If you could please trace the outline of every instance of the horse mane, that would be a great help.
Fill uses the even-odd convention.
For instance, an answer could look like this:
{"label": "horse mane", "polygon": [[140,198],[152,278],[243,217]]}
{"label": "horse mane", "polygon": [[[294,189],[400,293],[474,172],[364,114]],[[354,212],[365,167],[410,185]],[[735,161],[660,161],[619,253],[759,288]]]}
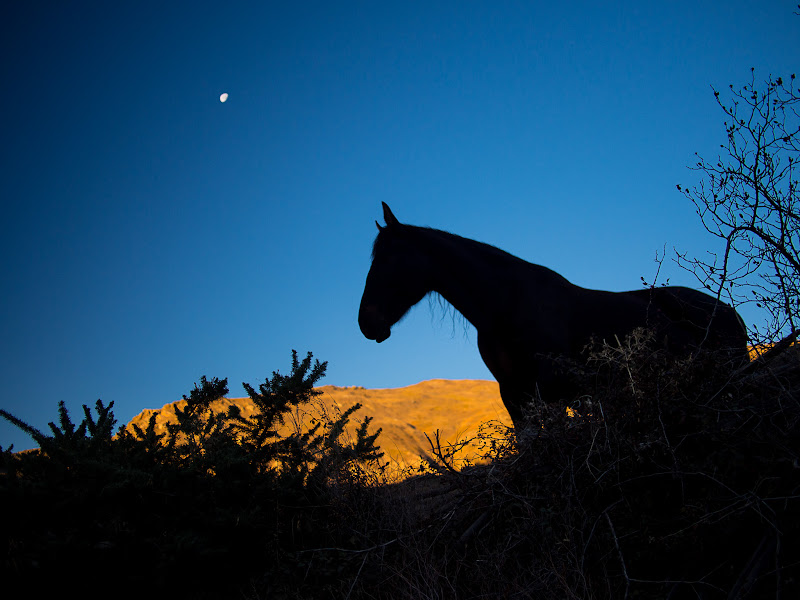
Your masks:
{"label": "horse mane", "polygon": [[[427,296],[432,322],[443,323],[449,316],[452,326],[451,337],[455,337],[457,329],[461,329],[465,339],[469,339],[469,332],[475,329],[473,325],[451,304],[441,296],[438,292],[432,291]],[[435,318],[438,311],[441,311],[441,317],[438,319]]]}
{"label": "horse mane", "polygon": [[[484,255],[511,262],[524,263],[532,267],[550,271],[550,269],[529,263],[493,245],[463,237],[446,231],[429,227],[402,224],[398,226],[381,228],[372,245],[371,257],[372,261],[385,245],[390,243],[392,239],[405,238],[412,243],[419,242],[431,246],[461,247],[467,252],[479,253]],[[466,338],[473,326],[462,314],[438,293],[434,291],[428,294],[428,302],[432,318],[438,309],[442,310],[441,323],[450,315],[454,334],[459,324]]]}
{"label": "horse mane", "polygon": [[[539,276],[561,284],[570,284],[569,280],[550,268],[530,262],[490,244],[467,238],[445,231],[428,227],[401,224],[398,226],[381,228],[373,243],[371,258],[375,259],[376,254],[380,252],[382,246],[389,243],[393,236],[406,237],[412,241],[419,240],[426,244],[434,246],[455,248],[457,246],[464,250],[465,254],[472,253],[493,259],[501,263],[518,266],[522,265],[536,272]],[[464,259],[470,260],[471,256]]]}
{"label": "horse mane", "polygon": [[467,249],[495,256],[499,258],[528,263],[522,259],[490,244],[467,238],[442,230],[429,227],[402,224],[398,227],[383,227],[377,235],[373,243],[371,254],[373,260],[383,245],[388,243],[391,237],[402,237],[415,238],[429,244],[443,243],[450,246],[459,245]]}

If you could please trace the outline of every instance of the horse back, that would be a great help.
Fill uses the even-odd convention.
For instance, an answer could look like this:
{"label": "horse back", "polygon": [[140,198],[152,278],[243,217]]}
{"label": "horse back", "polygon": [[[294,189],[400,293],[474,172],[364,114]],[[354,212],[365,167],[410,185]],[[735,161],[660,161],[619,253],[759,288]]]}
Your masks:
{"label": "horse back", "polygon": [[654,314],[663,322],[668,323],[668,334],[672,339],[670,345],[685,346],[677,349],[684,350],[686,346],[707,348],[713,350],[724,350],[743,355],[747,355],[747,334],[743,321],[734,308],[710,295],[687,287],[669,286],[665,287],[637,290],[629,293],[638,297],[649,304],[649,314]]}

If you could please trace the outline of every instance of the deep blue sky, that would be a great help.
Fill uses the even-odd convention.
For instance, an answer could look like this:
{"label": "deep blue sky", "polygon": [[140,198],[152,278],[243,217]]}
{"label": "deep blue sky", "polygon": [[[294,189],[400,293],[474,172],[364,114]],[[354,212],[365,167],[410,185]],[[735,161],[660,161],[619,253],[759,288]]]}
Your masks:
{"label": "deep blue sky", "polygon": [[[655,253],[668,249],[660,280],[697,285],[669,261],[673,247],[698,255],[713,244],[675,183],[694,184],[693,153],[714,157],[725,134],[710,87],[746,83],[754,66],[761,77],[798,71],[800,24],[795,1],[557,2],[54,2],[8,2],[0,12],[2,155],[0,242],[3,274],[0,335],[1,407],[45,430],[63,399],[79,421],[81,404],[114,400],[119,421],[180,398],[202,375],[228,377],[232,396],[244,395],[240,382],[259,383],[274,370],[288,371],[291,348],[329,361],[327,384],[396,387],[431,378],[491,378],[475,348],[475,336],[423,301],[382,346],[362,338],[356,319],[381,201],[388,201],[401,221],[440,228],[496,245],[533,262],[550,266],[581,286],[618,290],[637,288],[656,274]],[[30,439],[0,422],[0,444],[30,447]]]}

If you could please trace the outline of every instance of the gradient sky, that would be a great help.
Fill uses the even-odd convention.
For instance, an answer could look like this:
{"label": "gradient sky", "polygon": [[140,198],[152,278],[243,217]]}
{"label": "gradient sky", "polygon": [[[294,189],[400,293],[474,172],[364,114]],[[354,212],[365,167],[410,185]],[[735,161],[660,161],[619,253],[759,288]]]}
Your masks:
{"label": "gradient sky", "polygon": [[[231,396],[245,395],[240,382],[259,383],[274,370],[288,372],[292,348],[330,362],[324,384],[399,387],[431,378],[492,378],[477,353],[474,333],[424,301],[380,346],[361,337],[356,318],[382,201],[387,201],[402,222],[437,227],[493,244],[533,262],[549,266],[581,286],[616,290],[633,289],[656,276],[656,253],[668,252],[659,281],[698,286],[671,261],[675,248],[697,255],[716,247],[675,185],[697,183],[693,154],[714,157],[724,139],[723,119],[710,90],[748,82],[752,66],[760,79],[798,71],[800,23],[796,1],[456,2],[45,2],[7,2],[0,11],[2,155],[0,245],[3,273],[0,326],[2,392],[0,406],[45,431],[62,399],[79,422],[82,404],[113,400],[120,424],[142,411],[179,399],[203,375],[229,378]],[[2,421],[0,445],[30,448],[31,439]]]}

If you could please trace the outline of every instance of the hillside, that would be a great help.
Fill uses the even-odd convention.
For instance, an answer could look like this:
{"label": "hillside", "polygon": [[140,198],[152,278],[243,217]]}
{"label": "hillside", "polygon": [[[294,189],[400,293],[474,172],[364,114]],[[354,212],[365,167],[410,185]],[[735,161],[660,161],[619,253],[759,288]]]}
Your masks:
{"label": "hillside", "polygon": [[[372,416],[371,430],[383,429],[377,442],[385,453],[384,460],[389,461],[391,471],[396,472],[406,467],[416,467],[420,462],[420,455],[429,451],[429,444],[424,433],[432,436],[438,428],[442,442],[453,442],[474,437],[481,423],[494,420],[511,427],[511,422],[500,398],[498,385],[495,381],[475,380],[444,380],[436,379],[397,389],[367,389],[360,387],[321,386],[316,410],[332,412],[344,410],[359,402],[363,407],[355,413],[352,426],[367,416]],[[156,420],[158,433],[165,431],[165,423],[175,419],[175,408],[184,404],[183,400],[165,405],[160,409],[147,409],[132,419],[128,426],[135,424],[142,428],[146,427],[151,414],[158,413]],[[216,410],[223,412],[232,404],[238,405],[244,417],[252,414],[254,407],[250,398],[224,398],[213,404]],[[464,459],[475,455],[476,446],[467,446]]]}

